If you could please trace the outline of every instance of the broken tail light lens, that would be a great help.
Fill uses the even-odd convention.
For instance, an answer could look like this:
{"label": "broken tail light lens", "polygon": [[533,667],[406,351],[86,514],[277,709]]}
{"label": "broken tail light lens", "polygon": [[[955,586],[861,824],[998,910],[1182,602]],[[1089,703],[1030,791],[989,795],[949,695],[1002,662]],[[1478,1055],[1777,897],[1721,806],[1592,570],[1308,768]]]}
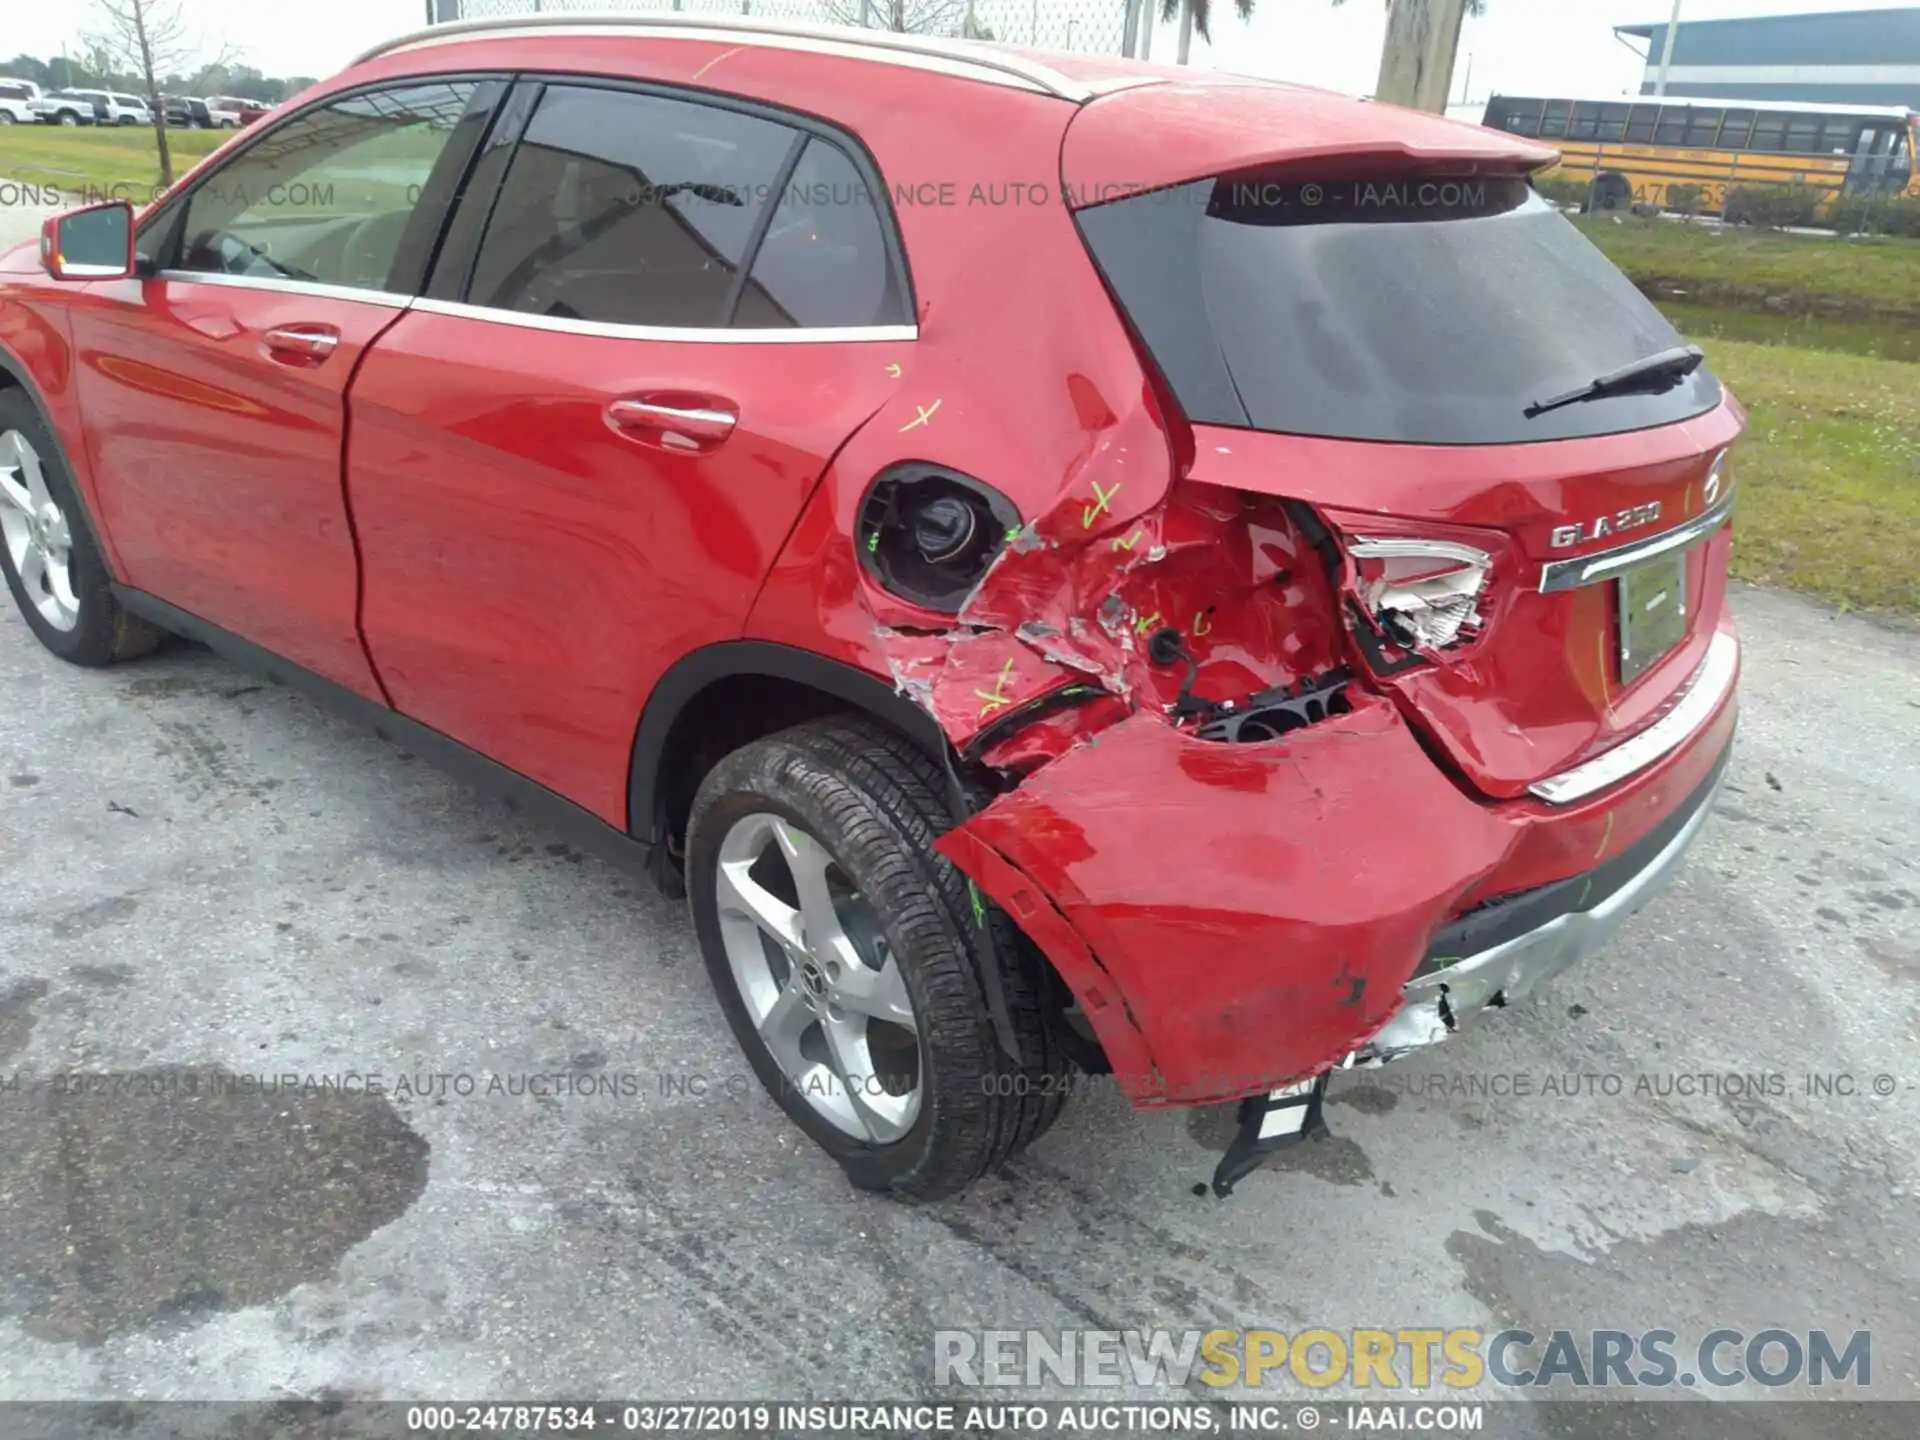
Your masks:
{"label": "broken tail light lens", "polygon": [[1487,550],[1460,541],[1410,536],[1361,536],[1347,540],[1346,549],[1353,566],[1354,592],[1375,628],[1393,644],[1409,651],[1442,650],[1471,639],[1485,622],[1484,602],[1494,558]]}

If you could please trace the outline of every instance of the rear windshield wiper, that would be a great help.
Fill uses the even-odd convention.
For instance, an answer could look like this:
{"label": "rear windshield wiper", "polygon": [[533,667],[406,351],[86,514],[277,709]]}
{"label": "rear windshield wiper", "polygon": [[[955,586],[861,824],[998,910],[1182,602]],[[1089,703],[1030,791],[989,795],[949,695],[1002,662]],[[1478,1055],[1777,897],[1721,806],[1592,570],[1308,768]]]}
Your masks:
{"label": "rear windshield wiper", "polygon": [[1601,376],[1579,388],[1526,406],[1522,414],[1528,419],[1575,403],[1627,394],[1661,393],[1677,385],[1704,362],[1704,354],[1698,347],[1689,345],[1657,352]]}

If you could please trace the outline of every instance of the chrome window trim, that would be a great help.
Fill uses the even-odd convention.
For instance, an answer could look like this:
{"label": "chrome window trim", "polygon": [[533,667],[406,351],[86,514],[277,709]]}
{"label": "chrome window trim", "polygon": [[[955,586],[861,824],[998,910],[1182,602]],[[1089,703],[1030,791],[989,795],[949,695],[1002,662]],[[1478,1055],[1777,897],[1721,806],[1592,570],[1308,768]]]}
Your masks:
{"label": "chrome window trim", "polygon": [[917,325],[767,328],[680,327],[652,326],[556,318],[498,308],[422,297],[412,302],[412,310],[559,333],[605,338],[695,343],[751,344],[856,343],[917,340]]}
{"label": "chrome window trim", "polygon": [[634,15],[581,13],[499,17],[449,22],[399,36],[354,58],[354,67],[382,56],[462,39],[481,38],[494,34],[527,37],[603,36],[612,37],[654,36],[763,46],[893,64],[1041,93],[1082,104],[1093,98],[1094,90],[1047,65],[979,42],[956,41],[848,27],[704,15]]}
{"label": "chrome window trim", "polygon": [[1716,632],[1704,660],[1689,679],[1678,700],[1654,723],[1593,759],[1529,786],[1530,794],[1550,804],[1563,805],[1587,797],[1636,774],[1685,743],[1718,709],[1732,688],[1738,666],[1739,642],[1731,632]]}
{"label": "chrome window trim", "polygon": [[413,297],[393,293],[318,282],[173,269],[158,271],[155,278],[173,283],[208,284],[366,303],[390,309],[407,309],[415,303]]}
{"label": "chrome window trim", "polygon": [[1691,520],[1659,534],[1587,556],[1549,562],[1543,566],[1539,589],[1544,594],[1582,587],[1615,577],[1636,564],[1695,545],[1720,529],[1732,515],[1737,486],[1720,501]]}

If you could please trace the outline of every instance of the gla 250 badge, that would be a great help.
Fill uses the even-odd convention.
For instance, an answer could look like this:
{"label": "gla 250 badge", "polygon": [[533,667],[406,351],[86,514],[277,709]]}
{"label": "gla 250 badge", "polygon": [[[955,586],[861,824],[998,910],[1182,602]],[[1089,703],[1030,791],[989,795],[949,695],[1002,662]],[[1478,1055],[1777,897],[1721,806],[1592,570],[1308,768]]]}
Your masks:
{"label": "gla 250 badge", "polygon": [[1657,522],[1661,512],[1661,502],[1652,501],[1584,522],[1555,527],[1550,534],[1550,547],[1566,548]]}

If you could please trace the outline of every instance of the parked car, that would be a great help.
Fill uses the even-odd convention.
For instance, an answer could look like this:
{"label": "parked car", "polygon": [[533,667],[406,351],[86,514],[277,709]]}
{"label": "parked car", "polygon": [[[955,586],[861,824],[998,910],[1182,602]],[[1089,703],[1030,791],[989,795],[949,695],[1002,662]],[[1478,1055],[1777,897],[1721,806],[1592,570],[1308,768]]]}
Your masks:
{"label": "parked car", "polygon": [[1725,601],[1740,407],[1648,301],[1527,183],[1556,153],[1538,142],[1331,93],[1130,62],[764,23],[542,15],[383,45],[143,212],[101,205],[50,221],[40,249],[0,256],[0,563],[31,632],[57,657],[102,666],[187,634],[487,780],[569,835],[685,894],[720,1009],[768,1092],[858,1185],[928,1197],[955,1192],[1048,1129],[1080,1073],[1100,1073],[1139,1106],[1235,1105],[1238,1129],[1214,1179],[1222,1194],[1273,1148],[1315,1131],[1328,1074],[1421,1050],[1592,952],[1669,880],[1707,817],[1731,752],[1739,647]]}
{"label": "parked car", "polygon": [[240,113],[219,97],[211,97],[198,103],[206,110],[206,122],[210,128],[223,129],[239,128],[241,121]]}
{"label": "parked car", "polygon": [[40,87],[35,82],[0,76],[0,126],[21,123],[32,123],[36,118],[30,107],[41,95]]}
{"label": "parked car", "polygon": [[166,122],[169,127],[184,129],[203,129],[215,127],[214,117],[206,100],[194,97],[166,96],[163,100]]}
{"label": "parked car", "polygon": [[237,126],[249,125],[266,115],[271,107],[260,101],[239,97],[210,97],[209,105],[222,114],[232,116],[232,125]]}
{"label": "parked car", "polygon": [[37,100],[29,102],[29,111],[38,122],[70,126],[90,125],[98,122],[106,112],[105,93],[63,89],[48,91]]}
{"label": "parked car", "polygon": [[133,125],[151,124],[151,115],[146,102],[139,97],[116,92],[82,89],[64,89],[50,92],[39,100],[31,103],[30,108],[38,120],[46,123],[72,126],[94,124]]}

